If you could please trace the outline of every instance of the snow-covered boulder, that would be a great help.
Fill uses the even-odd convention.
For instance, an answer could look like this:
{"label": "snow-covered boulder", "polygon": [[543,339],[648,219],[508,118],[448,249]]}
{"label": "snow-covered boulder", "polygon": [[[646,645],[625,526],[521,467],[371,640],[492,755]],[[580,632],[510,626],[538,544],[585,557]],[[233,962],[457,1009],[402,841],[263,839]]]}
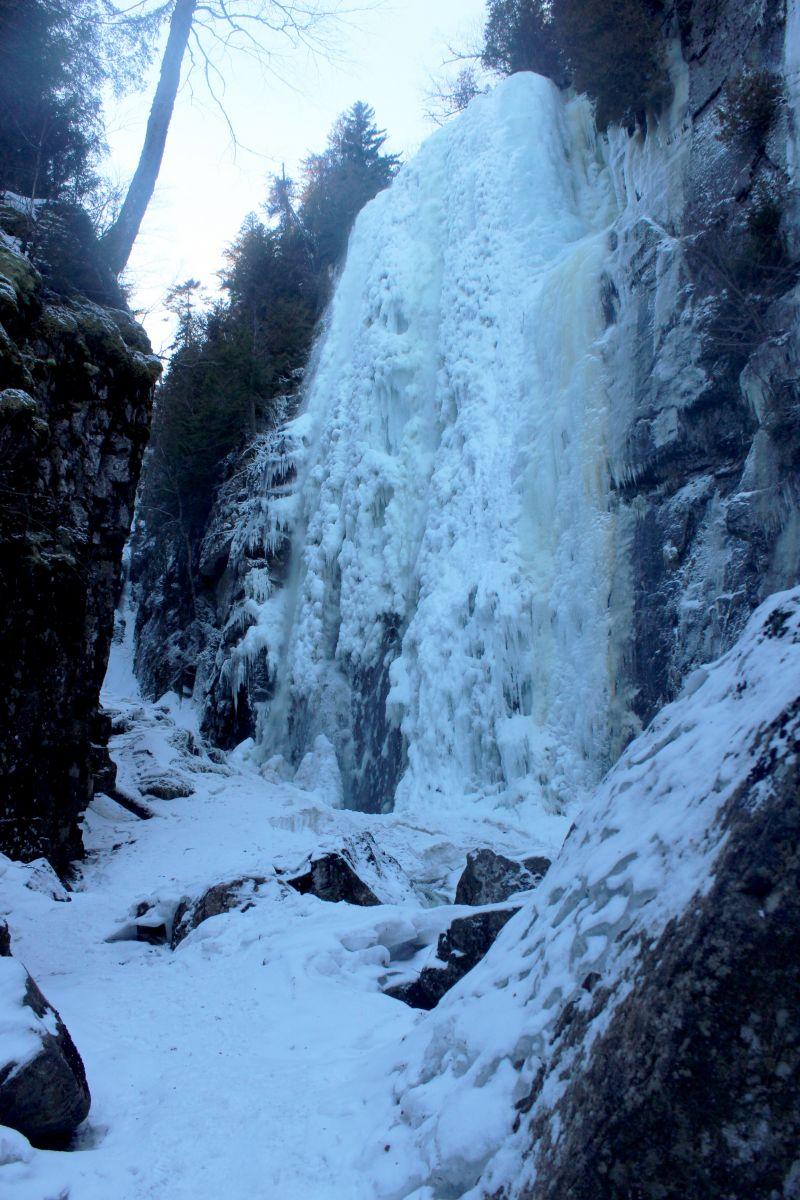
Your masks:
{"label": "snow-covered boulder", "polygon": [[35,1144],[48,1145],[67,1139],[88,1115],[91,1099],[82,1060],[59,1014],[48,1002],[23,965],[11,955],[7,925],[0,926],[0,1124],[19,1131]]}
{"label": "snow-covered boulder", "polygon": [[312,894],[323,900],[331,902],[342,902],[362,906],[379,905],[380,901],[358,875],[343,854],[332,852],[312,857],[305,872],[285,880],[293,889],[301,894]]}
{"label": "snow-covered boulder", "polygon": [[516,893],[533,888],[539,884],[550,865],[550,860],[542,856],[531,857],[521,861],[511,859],[488,848],[468,853],[466,866],[458,882],[454,903],[476,906],[503,902]]}
{"label": "snow-covered boulder", "polygon": [[217,884],[206,890],[198,900],[183,900],[175,912],[171,938],[171,943],[173,950],[196,928],[205,921],[213,917],[237,910],[244,911],[253,906],[256,897],[263,892],[270,883],[275,890],[276,886],[275,879],[269,880],[264,876],[248,876],[235,879]]}

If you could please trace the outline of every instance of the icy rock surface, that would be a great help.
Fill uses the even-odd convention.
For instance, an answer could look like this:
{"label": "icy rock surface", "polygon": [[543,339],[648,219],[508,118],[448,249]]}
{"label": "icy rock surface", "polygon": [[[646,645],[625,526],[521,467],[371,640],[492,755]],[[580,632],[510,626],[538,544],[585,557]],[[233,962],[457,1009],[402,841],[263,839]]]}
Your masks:
{"label": "icy rock surface", "polygon": [[[656,1042],[663,1048],[664,1088],[678,1087],[659,1119],[665,1129],[684,1114],[697,1074],[721,1082],[726,1070],[734,1086],[687,1120],[694,1133],[684,1147],[677,1133],[665,1139],[663,1162],[655,1141],[648,1143],[651,1170],[695,1171],[691,1195],[754,1195],[721,1187],[728,1173],[754,1184],[783,1171],[796,1149],[796,1103],[781,1113],[783,1080],[791,1080],[797,1044],[781,993],[771,989],[769,971],[796,976],[797,957],[781,943],[774,964],[757,931],[776,921],[765,941],[796,941],[797,758],[800,704],[800,589],[773,597],[755,612],[741,640],[721,660],[694,673],[681,695],[633,742],[584,810],[544,882],[502,931],[486,958],[441,1001],[435,1013],[406,1039],[395,1066],[396,1123],[369,1164],[381,1180],[375,1194],[385,1197],[611,1195],[598,1172],[604,1142],[624,1097],[622,1062],[645,1063]],[[709,896],[707,923],[718,941],[709,950],[691,924]],[[653,1102],[645,1082],[629,1117],[642,1128]],[[567,1142],[570,1120],[596,1137],[596,1152]],[[672,980],[646,992],[661,960],[677,956]],[[749,998],[758,979],[762,988],[752,1013],[729,1005],[733,994]],[[733,1029],[725,1067],[714,1060],[713,1041],[727,1037],[730,1016]],[[686,1057],[689,1035],[707,1046],[698,1061]],[[602,1050],[607,1095],[591,1073]],[[625,1037],[613,1056],[615,1019],[627,1021]],[[564,1164],[580,1153],[589,1157],[573,1177]],[[559,1172],[564,1191],[548,1191],[548,1175]],[[628,1166],[642,1173],[641,1139]],[[787,1057],[783,1075],[775,1073],[773,1053]],[[676,920],[691,922],[684,940],[676,937]],[[773,1114],[761,1107],[764,1076]],[[619,1137],[617,1167],[627,1168]],[[729,901],[712,893],[722,887],[733,893]],[[754,1123],[754,1104],[764,1120]]]}
{"label": "icy rock surface", "polygon": [[600,280],[614,207],[587,103],[564,100],[549,81],[529,75],[512,77],[433,137],[358,219],[301,416],[308,451],[299,474],[294,573],[282,618],[288,638],[277,674],[285,682],[261,725],[265,753],[282,751],[298,761],[322,732],[334,744],[342,772],[345,805],[370,811],[437,812],[456,806],[516,806],[519,813],[559,812],[598,777],[610,751],[612,698],[609,608],[615,534],[605,464],[607,405],[599,347],[603,328]]}

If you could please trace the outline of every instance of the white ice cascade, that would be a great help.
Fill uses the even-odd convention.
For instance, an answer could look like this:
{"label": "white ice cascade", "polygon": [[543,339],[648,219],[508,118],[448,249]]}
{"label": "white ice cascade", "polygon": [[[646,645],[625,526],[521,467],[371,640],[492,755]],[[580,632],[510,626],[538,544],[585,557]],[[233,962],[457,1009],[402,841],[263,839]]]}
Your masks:
{"label": "white ice cascade", "polygon": [[259,737],[264,753],[289,750],[295,760],[323,733],[336,747],[350,805],[421,813],[469,804],[476,811],[526,807],[557,812],[595,781],[607,762],[614,706],[611,637],[615,541],[607,467],[602,286],[615,201],[587,102],[564,99],[546,79],[520,74],[507,80],[428,140],[391,185],[358,218],[299,421],[307,445],[298,480],[292,580],[280,601],[284,644],[272,653],[282,685],[270,709],[264,711]]}

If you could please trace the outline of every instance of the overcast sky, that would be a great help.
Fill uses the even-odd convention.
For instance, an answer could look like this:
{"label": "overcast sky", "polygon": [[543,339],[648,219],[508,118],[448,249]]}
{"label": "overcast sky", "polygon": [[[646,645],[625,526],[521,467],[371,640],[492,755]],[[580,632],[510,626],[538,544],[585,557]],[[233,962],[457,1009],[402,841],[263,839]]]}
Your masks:
{"label": "overcast sky", "polygon": [[[426,89],[439,70],[448,43],[467,44],[482,26],[485,0],[368,0],[375,8],[350,16],[333,37],[338,51],[329,59],[311,60],[305,52],[286,53],[277,65],[284,79],[265,74],[245,57],[232,57],[227,65],[225,106],[241,146],[234,148],[225,121],[199,80],[194,86],[181,85],[157,189],[132,256],[130,270],[134,305],[145,310],[142,318],[158,351],[169,337],[159,305],[168,287],[191,276],[214,288],[224,246],[233,239],[246,213],[258,209],[265,196],[267,174],[284,166],[291,175],[308,152],[322,150],[335,117],[359,98],[373,105],[379,125],[390,134],[386,148],[409,157],[434,127],[424,117]],[[133,171],[139,152],[151,96],[144,91],[108,111],[112,171],[122,182]]]}

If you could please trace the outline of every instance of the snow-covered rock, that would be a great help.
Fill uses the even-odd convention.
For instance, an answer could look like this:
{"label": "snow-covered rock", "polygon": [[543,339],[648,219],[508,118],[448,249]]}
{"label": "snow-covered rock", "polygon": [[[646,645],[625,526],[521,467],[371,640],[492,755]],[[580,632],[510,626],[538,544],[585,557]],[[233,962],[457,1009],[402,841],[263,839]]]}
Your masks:
{"label": "snow-covered rock", "polygon": [[[82,1060],[58,1012],[49,1004],[24,966],[11,954],[7,925],[0,923],[2,934],[0,938],[0,1126],[9,1126],[36,1144],[51,1144],[68,1139],[85,1119],[89,1111],[91,1099]],[[0,1158],[6,1163],[29,1160],[28,1152],[19,1150],[20,1142],[0,1139]]]}
{"label": "snow-covered rock", "polygon": [[510,896],[538,885],[550,866],[550,860],[542,856],[531,856],[521,861],[513,860],[488,848],[468,854],[466,866],[458,882],[455,895],[455,904],[481,905],[497,903],[507,900]]}
{"label": "snow-covered rock", "polygon": [[431,1196],[574,1197],[584,1200],[625,1194],[715,1196],[798,1195],[800,1130],[796,1085],[800,1063],[800,1029],[794,997],[800,984],[798,874],[800,759],[800,589],[773,597],[756,611],[742,638],[725,657],[697,672],[681,695],[633,742],[585,808],[545,880],[503,930],[487,956],[409,1037],[395,1063],[396,1123],[369,1164],[382,1180],[377,1196]]}

